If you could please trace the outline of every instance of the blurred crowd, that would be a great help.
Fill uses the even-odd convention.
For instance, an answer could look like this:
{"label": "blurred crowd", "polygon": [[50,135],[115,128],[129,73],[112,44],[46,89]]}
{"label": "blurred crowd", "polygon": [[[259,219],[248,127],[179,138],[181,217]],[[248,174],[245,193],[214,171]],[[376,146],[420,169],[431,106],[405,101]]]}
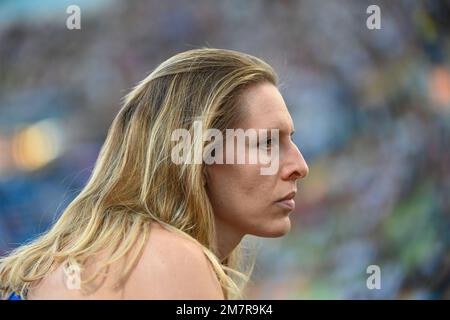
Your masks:
{"label": "blurred crowd", "polygon": [[[420,299],[450,298],[450,95],[450,1],[316,1],[312,0],[254,1],[100,1],[94,6],[88,1],[77,1],[81,11],[81,30],[68,30],[65,26],[67,1],[10,1],[0,2],[0,148],[0,255],[46,230],[86,182],[110,124],[120,107],[121,97],[161,62],[177,52],[205,46],[239,50],[261,57],[271,64],[279,74],[281,90],[295,123],[296,131],[294,138],[310,167],[310,175],[300,183],[296,210],[292,215],[293,226],[290,235],[277,239],[259,239],[258,262],[248,294],[252,298],[298,298],[321,299],[349,298]],[[366,7],[377,3],[381,13],[381,30],[368,30]],[[369,290],[366,284],[369,265],[378,265],[381,271],[381,289]]]}

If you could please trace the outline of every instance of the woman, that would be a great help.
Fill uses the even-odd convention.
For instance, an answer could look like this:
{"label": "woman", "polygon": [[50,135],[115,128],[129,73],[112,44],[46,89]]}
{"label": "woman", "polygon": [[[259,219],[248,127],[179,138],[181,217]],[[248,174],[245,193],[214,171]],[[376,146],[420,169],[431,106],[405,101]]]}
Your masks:
{"label": "woman", "polygon": [[[228,50],[204,48],[182,52],[165,61],[127,95],[122,108],[113,122],[87,185],[46,233],[30,243],[18,248],[0,260],[0,281],[3,298],[12,298],[35,299],[227,299],[242,297],[242,289],[250,275],[252,263],[243,269],[239,252],[241,239],[247,234],[264,237],[280,237],[290,230],[289,214],[293,209],[297,180],[307,175],[308,167],[300,152],[291,139],[293,123],[282,97],[276,87],[277,77],[271,67],[261,60],[250,55]],[[277,171],[267,176],[259,171],[267,162],[245,163],[174,163],[172,152],[177,143],[173,138],[173,132],[182,128],[193,134],[194,122],[200,122],[203,129],[216,129],[223,133],[229,128],[252,129],[276,129],[276,148],[279,159]],[[271,136],[263,141],[258,140],[257,149],[262,145],[271,152]],[[230,149],[228,138],[223,145],[226,154],[234,154],[234,144]],[[256,146],[249,143],[243,152],[248,153]],[[201,147],[207,146],[207,141],[201,141]]]}

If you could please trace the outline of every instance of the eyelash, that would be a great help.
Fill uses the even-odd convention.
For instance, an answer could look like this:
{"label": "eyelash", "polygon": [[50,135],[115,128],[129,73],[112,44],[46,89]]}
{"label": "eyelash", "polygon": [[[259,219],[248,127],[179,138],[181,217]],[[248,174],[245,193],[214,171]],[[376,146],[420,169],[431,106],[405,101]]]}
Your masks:
{"label": "eyelash", "polygon": [[[271,147],[272,145],[272,138],[271,140],[270,138],[266,140],[266,142],[265,146],[267,146],[267,148]],[[293,140],[294,134],[292,134],[294,133],[290,134],[290,139],[293,143],[294,142],[294,138]],[[258,147],[262,147],[263,144],[258,142]]]}
{"label": "eyelash", "polygon": [[267,139],[265,144],[261,143],[262,144],[258,143],[258,147],[262,147],[263,146],[269,148],[271,147],[272,143],[272,139]]}

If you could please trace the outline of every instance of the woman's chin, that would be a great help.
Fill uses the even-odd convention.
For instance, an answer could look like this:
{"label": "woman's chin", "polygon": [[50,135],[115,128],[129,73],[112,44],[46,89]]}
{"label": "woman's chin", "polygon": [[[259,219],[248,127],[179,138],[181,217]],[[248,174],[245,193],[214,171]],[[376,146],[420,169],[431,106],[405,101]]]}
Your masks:
{"label": "woman's chin", "polygon": [[275,238],[284,236],[290,232],[291,226],[291,222],[289,217],[284,217],[284,218],[278,221],[274,221],[268,224],[266,228],[259,230],[258,234],[254,234],[260,237]]}

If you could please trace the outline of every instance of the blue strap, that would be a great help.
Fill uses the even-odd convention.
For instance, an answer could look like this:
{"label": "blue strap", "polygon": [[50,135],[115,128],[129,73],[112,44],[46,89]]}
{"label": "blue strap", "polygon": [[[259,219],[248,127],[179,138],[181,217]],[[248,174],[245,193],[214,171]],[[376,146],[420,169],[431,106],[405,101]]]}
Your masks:
{"label": "blue strap", "polygon": [[9,298],[8,300],[22,300],[20,296],[15,293],[12,293]]}

